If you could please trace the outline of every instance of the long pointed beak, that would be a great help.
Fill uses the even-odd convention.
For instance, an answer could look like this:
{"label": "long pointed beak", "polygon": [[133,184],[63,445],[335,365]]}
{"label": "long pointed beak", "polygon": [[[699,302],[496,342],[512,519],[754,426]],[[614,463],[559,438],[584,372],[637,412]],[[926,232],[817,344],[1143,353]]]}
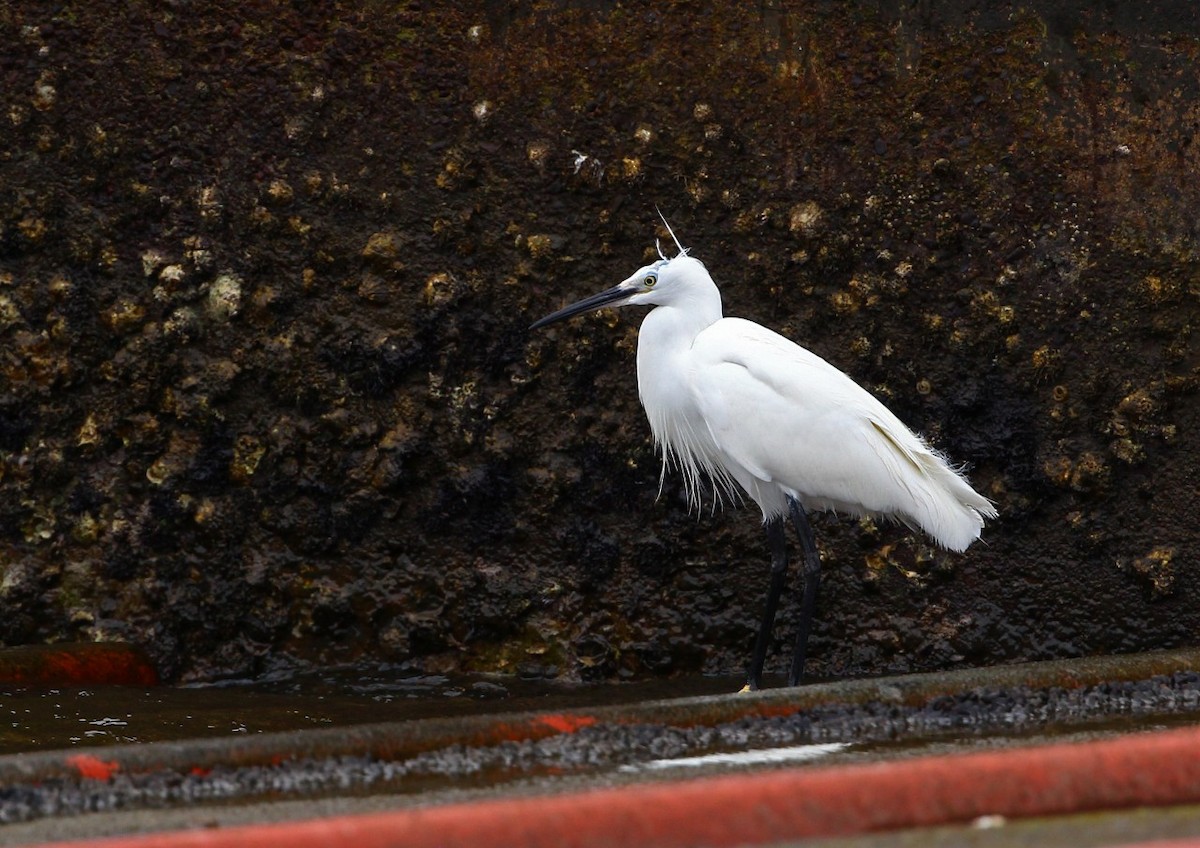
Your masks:
{"label": "long pointed beak", "polygon": [[532,324],[529,329],[534,330],[585,312],[616,304],[627,299],[635,293],[623,283],[614,287],[579,301],[542,318]]}

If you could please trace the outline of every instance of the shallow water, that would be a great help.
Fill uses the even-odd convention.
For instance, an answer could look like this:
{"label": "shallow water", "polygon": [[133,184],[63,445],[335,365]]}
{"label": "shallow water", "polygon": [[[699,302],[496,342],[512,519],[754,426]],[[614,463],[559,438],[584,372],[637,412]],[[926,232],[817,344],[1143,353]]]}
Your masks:
{"label": "shallow water", "polygon": [[731,677],[698,677],[617,685],[579,685],[489,676],[414,675],[374,668],[342,670],[256,682],[231,681],[218,684],[153,688],[110,686],[41,688],[0,684],[0,754],[52,749],[228,736],[393,721],[537,710],[558,710],[638,701],[735,692],[742,680]]}

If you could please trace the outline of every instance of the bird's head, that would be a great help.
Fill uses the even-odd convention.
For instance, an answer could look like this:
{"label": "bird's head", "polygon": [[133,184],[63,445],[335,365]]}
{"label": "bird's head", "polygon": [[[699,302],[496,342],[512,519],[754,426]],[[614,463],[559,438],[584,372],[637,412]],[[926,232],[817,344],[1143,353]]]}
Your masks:
{"label": "bird's head", "polygon": [[708,297],[717,290],[702,262],[688,255],[688,250],[682,247],[667,225],[679,251],[675,257],[666,258],[659,247],[659,259],[640,268],[618,285],[565,307],[535,322],[530,329],[536,329],[595,309],[630,305],[665,306],[684,303],[701,295]]}

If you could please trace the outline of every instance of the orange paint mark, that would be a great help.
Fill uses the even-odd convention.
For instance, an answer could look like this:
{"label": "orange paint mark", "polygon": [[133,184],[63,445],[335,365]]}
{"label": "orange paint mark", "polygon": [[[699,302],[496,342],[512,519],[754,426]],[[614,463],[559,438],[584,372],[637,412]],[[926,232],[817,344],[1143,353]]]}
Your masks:
{"label": "orange paint mark", "polygon": [[523,723],[516,725],[504,722],[499,722],[493,725],[489,730],[473,740],[473,744],[492,744],[496,741],[520,741],[530,738],[531,727],[539,723],[534,721],[528,724]]}
{"label": "orange paint mark", "polygon": [[93,685],[155,685],[159,682],[155,670],[143,653],[133,646],[113,643],[98,644],[92,643],[79,644],[62,643],[55,645],[40,645],[0,648],[0,680],[7,682],[58,686]]}
{"label": "orange paint mark", "polygon": [[91,755],[81,754],[67,757],[67,763],[75,768],[81,777],[97,780],[108,780],[120,769],[119,764],[115,762],[105,762]]}
{"label": "orange paint mark", "polygon": [[572,733],[584,727],[588,727],[597,723],[597,719],[590,716],[563,714],[546,714],[536,717],[535,721],[562,733]]}

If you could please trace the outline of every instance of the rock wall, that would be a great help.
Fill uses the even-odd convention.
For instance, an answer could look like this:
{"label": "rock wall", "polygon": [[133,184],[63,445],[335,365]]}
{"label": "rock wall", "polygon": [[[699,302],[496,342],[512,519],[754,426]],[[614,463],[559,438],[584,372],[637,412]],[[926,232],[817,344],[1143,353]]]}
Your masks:
{"label": "rock wall", "polygon": [[[71,639],[137,642],[175,679],[262,674],[289,666],[367,661],[595,679],[743,667],[767,579],[767,553],[753,508],[687,514],[679,480],[660,475],[634,386],[637,310],[600,314],[529,335],[530,320],[620,280],[652,254],[659,206],[723,288],[727,311],[774,327],[842,367],[958,462],[1002,511],[978,547],[954,557],[897,528],[841,519],[815,522],[827,572],[809,663],[816,674],[853,675],[1196,644],[1196,355],[1192,334],[1200,286],[1200,23],[1191,1],[1115,5],[1045,0],[981,10],[971,3],[717,3],[320,4],[301,2],[60,4],[33,1],[0,5],[0,645]],[[778,634],[786,647],[794,619],[786,608]]]}

